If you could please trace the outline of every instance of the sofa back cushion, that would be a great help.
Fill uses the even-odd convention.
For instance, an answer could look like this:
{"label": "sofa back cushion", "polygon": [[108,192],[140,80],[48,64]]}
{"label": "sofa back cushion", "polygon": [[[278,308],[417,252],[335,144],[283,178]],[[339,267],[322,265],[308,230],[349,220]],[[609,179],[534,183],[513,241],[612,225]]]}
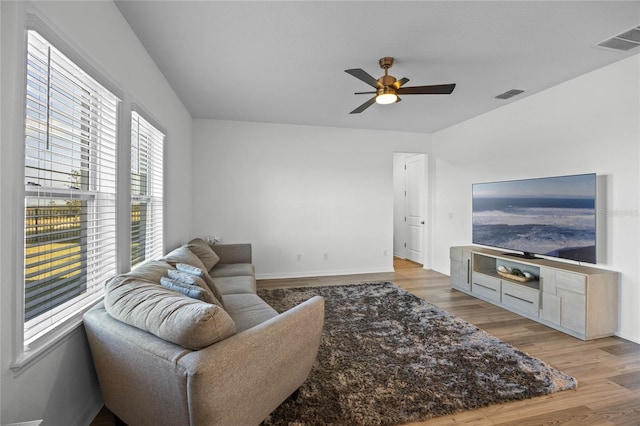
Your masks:
{"label": "sofa back cushion", "polygon": [[159,283],[162,276],[167,276],[169,270],[173,270],[176,268],[164,261],[156,260],[150,260],[139,265],[126,274],[126,276],[156,283]]}
{"label": "sofa back cushion", "polygon": [[[220,306],[197,300],[163,287],[159,283],[162,274],[158,275],[163,268],[165,273],[173,267],[162,262],[155,262],[148,266],[143,265],[126,274],[117,276],[106,282],[104,304],[107,311],[111,316],[123,322],[153,334],[160,338],[193,350],[201,349],[234,334],[236,330],[234,321]],[[146,278],[159,278],[157,283]],[[144,271],[150,273],[145,276]]]}

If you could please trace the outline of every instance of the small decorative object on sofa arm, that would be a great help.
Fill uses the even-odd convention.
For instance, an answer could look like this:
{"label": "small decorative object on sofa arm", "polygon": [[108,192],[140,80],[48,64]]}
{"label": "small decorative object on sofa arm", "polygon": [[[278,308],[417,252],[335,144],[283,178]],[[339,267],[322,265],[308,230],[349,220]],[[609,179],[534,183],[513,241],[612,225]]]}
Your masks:
{"label": "small decorative object on sofa arm", "polygon": [[[324,319],[324,299],[316,296],[280,315],[256,294],[255,272],[251,263],[251,244],[211,245],[201,239],[194,239],[187,244],[169,253],[162,260],[147,262],[128,273],[112,278],[106,283],[104,301],[85,314],[84,323],[106,407],[128,425],[256,425],[300,387],[307,377],[318,352]],[[159,281],[179,264],[185,264],[205,271],[204,281],[221,304],[210,304],[162,286]]]}

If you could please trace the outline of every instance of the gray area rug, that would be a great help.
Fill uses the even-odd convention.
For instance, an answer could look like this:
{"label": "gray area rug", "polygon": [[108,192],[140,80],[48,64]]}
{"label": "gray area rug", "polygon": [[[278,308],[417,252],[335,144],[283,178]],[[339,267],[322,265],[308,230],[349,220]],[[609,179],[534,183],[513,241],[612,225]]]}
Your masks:
{"label": "gray area rug", "polygon": [[391,425],[413,422],[498,403],[529,398],[577,387],[575,379],[524,353],[470,324],[390,283],[370,283],[355,285],[262,290],[257,293],[280,313],[315,295],[325,297],[325,327],[318,356],[308,380],[304,383],[296,400],[289,398],[264,421],[264,425]]}

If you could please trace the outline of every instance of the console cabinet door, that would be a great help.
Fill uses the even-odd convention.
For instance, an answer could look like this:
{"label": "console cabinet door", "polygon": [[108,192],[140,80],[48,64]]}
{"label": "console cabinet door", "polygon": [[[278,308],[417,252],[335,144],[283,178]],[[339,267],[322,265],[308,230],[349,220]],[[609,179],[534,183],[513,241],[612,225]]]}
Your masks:
{"label": "console cabinet door", "polygon": [[557,295],[555,277],[555,270],[553,269],[541,267],[540,272],[541,301],[540,310],[540,318],[560,326],[561,316],[561,300]]}
{"label": "console cabinet door", "polygon": [[583,336],[586,332],[586,279],[585,275],[571,272],[556,270],[549,268],[541,268],[540,272],[542,292],[542,305],[540,309],[540,318],[573,331]]}
{"label": "console cabinet door", "polygon": [[471,291],[471,254],[469,251],[453,247],[450,250],[450,278],[452,286],[454,287],[468,292]]}
{"label": "console cabinet door", "polygon": [[584,335],[586,332],[586,279],[585,275],[562,271],[556,271],[556,290],[561,302],[561,320],[560,324],[568,329]]}

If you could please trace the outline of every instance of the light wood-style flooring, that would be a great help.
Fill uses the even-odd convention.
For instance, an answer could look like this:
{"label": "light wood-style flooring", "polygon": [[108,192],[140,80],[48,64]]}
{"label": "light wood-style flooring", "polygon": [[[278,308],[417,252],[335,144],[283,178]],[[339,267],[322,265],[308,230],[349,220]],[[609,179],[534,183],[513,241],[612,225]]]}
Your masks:
{"label": "light wood-style flooring", "polygon": [[[595,425],[601,426],[620,425],[640,426],[640,345],[615,337],[606,338],[585,342],[459,292],[451,289],[448,276],[424,269],[419,265],[405,260],[394,259],[395,272],[390,273],[258,281],[258,288],[269,288],[332,285],[366,282],[390,281],[420,297],[472,323],[497,337],[571,375],[578,379],[578,389],[541,397],[468,411],[411,425],[437,426],[446,425],[484,426]],[[114,424],[110,413],[104,408],[90,426],[110,426]]]}

